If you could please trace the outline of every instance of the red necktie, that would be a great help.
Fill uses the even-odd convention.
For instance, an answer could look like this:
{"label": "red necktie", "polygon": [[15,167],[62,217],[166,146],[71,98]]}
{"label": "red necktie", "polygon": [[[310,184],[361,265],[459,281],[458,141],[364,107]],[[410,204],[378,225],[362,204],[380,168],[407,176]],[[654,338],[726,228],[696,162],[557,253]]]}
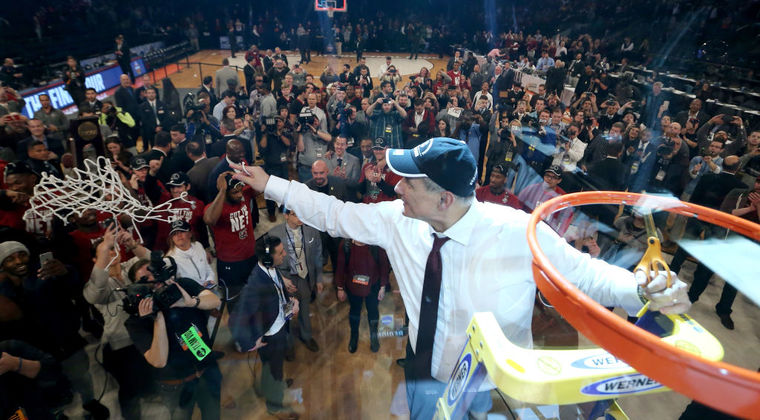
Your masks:
{"label": "red necktie", "polygon": [[419,325],[414,359],[415,373],[418,379],[430,378],[433,346],[436,329],[442,276],[442,263],[440,250],[444,243],[451,238],[445,237],[439,237],[433,234],[434,242],[426,263],[421,301]]}

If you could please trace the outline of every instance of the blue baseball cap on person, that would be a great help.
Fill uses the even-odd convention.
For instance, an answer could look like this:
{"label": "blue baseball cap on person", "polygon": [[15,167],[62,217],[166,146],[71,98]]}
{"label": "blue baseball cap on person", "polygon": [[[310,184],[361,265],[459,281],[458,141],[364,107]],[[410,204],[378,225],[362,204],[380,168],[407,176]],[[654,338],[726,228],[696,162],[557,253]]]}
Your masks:
{"label": "blue baseball cap on person", "polygon": [[437,184],[446,190],[463,197],[471,195],[475,188],[477,177],[477,167],[475,159],[466,144],[462,141],[443,137],[429,139],[412,149],[387,149],[386,154],[386,161],[390,170],[403,177],[412,178],[428,177]]}

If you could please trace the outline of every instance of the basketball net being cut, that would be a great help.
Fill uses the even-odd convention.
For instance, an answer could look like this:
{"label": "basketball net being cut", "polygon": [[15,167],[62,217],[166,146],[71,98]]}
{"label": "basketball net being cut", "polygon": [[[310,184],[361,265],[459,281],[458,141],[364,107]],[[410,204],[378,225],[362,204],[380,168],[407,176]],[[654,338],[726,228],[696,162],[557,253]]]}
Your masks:
{"label": "basketball net being cut", "polygon": [[72,174],[62,179],[43,173],[39,182],[34,188],[34,193],[30,201],[30,211],[39,217],[45,219],[56,217],[67,224],[71,216],[81,216],[88,209],[109,213],[116,217],[123,215],[129,216],[142,244],[143,240],[137,224],[152,220],[169,223],[175,218],[171,217],[182,209],[172,209],[172,203],[178,200],[188,202],[186,193],[155,206],[147,206],[134,197],[105,157],[99,156],[96,161],[88,159],[84,161],[84,169],[75,168]]}

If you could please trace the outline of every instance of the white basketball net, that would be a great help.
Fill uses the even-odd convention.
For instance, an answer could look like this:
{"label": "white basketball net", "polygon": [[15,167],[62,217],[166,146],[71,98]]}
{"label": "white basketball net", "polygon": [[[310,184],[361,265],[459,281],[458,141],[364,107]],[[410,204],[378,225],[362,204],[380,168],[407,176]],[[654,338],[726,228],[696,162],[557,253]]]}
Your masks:
{"label": "white basketball net", "polygon": [[34,188],[34,193],[30,201],[31,211],[38,216],[45,219],[55,216],[65,223],[69,223],[69,218],[74,215],[80,216],[89,209],[110,213],[115,217],[122,215],[129,215],[141,241],[143,241],[136,224],[151,220],[162,221],[168,223],[172,220],[171,215],[182,209],[172,209],[172,202],[179,200],[186,201],[186,193],[155,206],[146,206],[131,194],[109,162],[105,157],[99,156],[95,162],[89,159],[84,161],[85,169],[75,168],[73,174],[62,179],[43,173],[39,183]]}

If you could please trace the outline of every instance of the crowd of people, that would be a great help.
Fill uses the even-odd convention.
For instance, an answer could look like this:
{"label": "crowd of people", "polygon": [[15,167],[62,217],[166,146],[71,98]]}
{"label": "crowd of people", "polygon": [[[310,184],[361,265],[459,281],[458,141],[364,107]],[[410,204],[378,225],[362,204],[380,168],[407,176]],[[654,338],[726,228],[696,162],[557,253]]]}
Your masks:
{"label": "crowd of people", "polygon": [[[23,99],[9,86],[0,87],[0,305],[1,382],[15,392],[0,399],[5,418],[20,406],[46,419],[76,391],[92,418],[108,418],[108,409],[96,399],[80,326],[102,342],[104,367],[119,383],[119,401],[124,418],[141,418],[141,397],[158,392],[174,418],[189,418],[196,403],[205,419],[219,418],[222,378],[213,341],[224,310],[230,313],[228,326],[238,351],[258,350],[263,365],[262,382],[267,410],[281,419],[298,416],[283,404],[285,362],[293,360],[296,336],[311,353],[321,351],[309,320],[314,296],[328,287],[350,305],[348,351],[358,350],[361,307],[367,306],[371,352],[379,351],[377,306],[390,288],[391,263],[401,258],[391,239],[373,236],[372,220],[349,219],[362,227],[333,226],[316,214],[334,204],[326,198],[287,205],[284,190],[267,194],[265,218],[276,225],[261,239],[253,235],[259,220],[258,189],[245,176],[254,162],[275,177],[300,181],[309,189],[348,203],[384,204],[354,209],[381,209],[418,185],[388,160],[387,150],[429,147],[430,139],[442,137],[463,141],[474,162],[471,192],[477,200],[528,212],[555,196],[588,189],[665,193],[758,223],[760,212],[760,173],[749,186],[736,175],[760,169],[760,134],[735,115],[708,115],[699,96],[682,110],[670,105],[657,79],[646,92],[633,88],[627,80],[610,77],[610,71],[643,58],[628,38],[615,48],[589,36],[569,37],[507,32],[496,43],[485,31],[472,40],[488,52],[481,56],[457,50],[444,68],[402,76],[389,55],[380,69],[370,69],[360,53],[365,48],[392,48],[406,42],[411,59],[437,35],[429,26],[402,25],[404,37],[392,38],[367,22],[335,26],[323,52],[341,55],[355,34],[357,58],[335,69],[329,64],[322,74],[309,74],[302,66],[310,60],[305,26],[265,41],[241,51],[247,63],[242,78],[228,62],[181,103],[169,80],[160,90],[148,77],[136,90],[128,73],[112,98],[98,100],[94,91],[77,82],[82,74],[74,58],[68,63],[67,88],[79,107],[78,118],[97,120],[103,139],[103,152],[127,191],[148,208],[170,201],[165,220],[133,224],[129,216],[85,209],[67,221],[41,217],[29,208],[43,174],[64,178],[77,164],[68,147],[69,120],[42,94],[42,108],[28,119],[19,114]],[[646,249],[646,231],[641,213],[601,208],[562,210],[546,221],[555,233],[579,250],[625,269],[633,267]],[[736,290],[727,282],[716,310],[725,328],[734,329],[730,313]],[[714,273],[701,262],[687,297],[696,303]],[[546,83],[529,93],[521,85],[517,69],[530,68],[545,76]],[[721,237],[713,228],[690,219],[682,228],[686,238]],[[679,221],[662,217],[656,219],[666,241],[680,240]],[[676,273],[689,254],[678,247],[672,264]],[[284,49],[300,49],[301,63],[289,62]],[[567,82],[575,87],[568,104],[560,99]],[[335,277],[332,286],[323,277],[325,264]],[[416,335],[421,315],[410,313]],[[151,251],[160,251],[173,259],[165,260]],[[447,191],[466,187],[443,185]]]}

